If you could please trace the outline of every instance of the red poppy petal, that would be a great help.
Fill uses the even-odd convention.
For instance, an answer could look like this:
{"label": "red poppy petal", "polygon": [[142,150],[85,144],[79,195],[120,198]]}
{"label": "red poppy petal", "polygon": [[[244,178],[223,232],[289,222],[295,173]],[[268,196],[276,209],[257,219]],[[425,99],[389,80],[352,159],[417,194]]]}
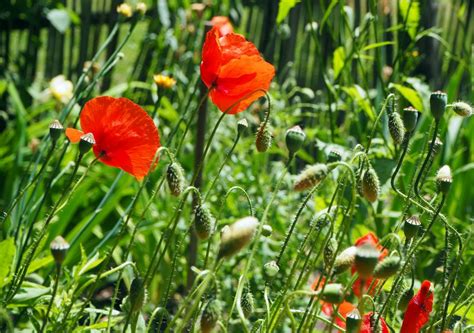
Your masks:
{"label": "red poppy petal", "polygon": [[211,24],[217,28],[220,36],[224,36],[228,34],[233,33],[233,27],[228,17],[224,16],[214,16],[211,20]]}
{"label": "red poppy petal", "polygon": [[107,126],[107,122],[105,121],[106,113],[107,108],[117,99],[107,96],[102,96],[91,99],[87,102],[81,112],[80,118],[81,126],[82,130],[87,133],[93,133],[96,142],[100,142],[102,133],[105,126]]}
{"label": "red poppy petal", "polygon": [[[359,333],[369,333],[380,332],[379,330],[372,329],[372,325],[371,320],[374,312],[370,312],[366,314],[363,317],[361,328]],[[389,333],[389,330],[387,325],[385,321],[382,317],[380,317],[379,322],[380,328],[381,326],[381,331],[383,333]]]}
{"label": "red poppy petal", "polygon": [[67,137],[71,143],[78,143],[80,140],[81,136],[85,135],[83,134],[85,133],[81,131],[73,128],[67,128],[65,132],[65,133]]}
{"label": "red poppy petal", "polygon": [[365,235],[357,239],[355,243],[355,246],[359,246],[363,244],[368,243],[374,246],[377,246],[379,242],[378,238],[371,232],[370,232]]}
{"label": "red poppy petal", "polygon": [[221,65],[221,61],[222,53],[221,48],[219,44],[219,34],[217,28],[214,27],[207,33],[202,52],[202,60],[200,68],[201,70],[201,77],[203,81],[206,85],[208,87],[212,86],[216,79]]}
{"label": "red poppy petal", "polygon": [[248,56],[260,56],[259,52],[255,45],[251,42],[247,41],[243,35],[231,33],[224,36],[219,39],[219,43],[221,47],[222,51],[222,66],[234,59],[237,59],[245,55]]}

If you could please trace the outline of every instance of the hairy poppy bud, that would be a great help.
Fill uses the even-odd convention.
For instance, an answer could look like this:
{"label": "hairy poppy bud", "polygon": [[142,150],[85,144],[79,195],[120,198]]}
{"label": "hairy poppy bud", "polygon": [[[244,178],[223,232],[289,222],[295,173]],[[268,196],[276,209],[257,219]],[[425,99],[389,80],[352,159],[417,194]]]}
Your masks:
{"label": "hairy poppy bud", "polygon": [[329,153],[327,159],[327,163],[329,163],[338,162],[342,160],[342,155],[340,151],[335,149],[332,149]]}
{"label": "hairy poppy bud", "polygon": [[272,137],[270,132],[267,128],[265,123],[262,123],[259,128],[256,135],[256,145],[257,151],[261,152],[265,152],[266,151],[270,148],[272,141]]}
{"label": "hairy poppy bud", "polygon": [[418,110],[410,106],[410,107],[405,108],[403,111],[403,123],[407,131],[411,132],[416,128],[418,117]]}
{"label": "hairy poppy bud", "polygon": [[472,115],[473,111],[471,105],[462,101],[457,101],[459,102],[455,102],[452,104],[452,108],[454,112],[463,117],[469,117]]}
{"label": "hairy poppy bud", "polygon": [[443,167],[439,169],[436,176],[436,180],[437,186],[439,191],[446,195],[448,192],[450,188],[452,181],[452,176],[450,167],[448,165],[444,165]]}
{"label": "hairy poppy bud", "polygon": [[61,236],[57,236],[51,243],[50,245],[50,249],[56,264],[61,265],[64,261],[68,250],[70,246],[68,242],[62,237]]}
{"label": "hairy poppy bud", "polygon": [[303,191],[311,188],[317,185],[325,178],[328,173],[328,167],[324,164],[319,163],[314,165],[306,167],[306,169],[300,174],[297,177],[294,184],[294,189],[297,191]]}
{"label": "hairy poppy bud", "polygon": [[406,131],[402,120],[398,112],[393,112],[388,115],[388,125],[390,134],[395,144],[400,145],[403,141]]}
{"label": "hairy poppy bud", "polygon": [[300,126],[295,126],[287,130],[285,139],[287,148],[288,148],[289,154],[291,156],[295,154],[302,146],[304,143],[306,136]]}
{"label": "hairy poppy bud", "polygon": [[141,310],[145,301],[145,288],[143,284],[143,280],[139,277],[137,277],[133,279],[133,280],[130,287],[129,299],[130,303],[130,308],[132,312],[136,312]]}
{"label": "hairy poppy bud", "polygon": [[408,305],[408,304],[413,297],[414,295],[414,290],[412,289],[406,289],[402,294],[400,299],[398,303],[398,309],[402,311],[405,311]]}
{"label": "hairy poppy bud", "polygon": [[419,230],[421,226],[421,224],[420,219],[416,216],[411,216],[411,217],[405,220],[404,223],[403,227],[403,231],[407,240],[411,240],[414,236],[415,237]]}
{"label": "hairy poppy bud", "polygon": [[89,133],[85,134],[80,137],[79,146],[79,150],[81,154],[84,154],[88,152],[92,147],[92,146],[96,144],[96,142],[94,137],[92,133]]}
{"label": "hairy poppy bud", "polygon": [[123,17],[125,18],[129,18],[133,15],[131,6],[125,3],[121,3],[117,8],[117,13]]}
{"label": "hairy poppy bud", "polygon": [[369,243],[365,243],[362,245],[357,247],[355,255],[355,259],[354,264],[357,271],[360,277],[365,279],[371,277],[375,267],[377,265],[379,256],[380,254],[378,250],[374,246]]}
{"label": "hairy poppy bud", "polygon": [[330,284],[327,284],[324,289],[321,295],[321,300],[333,304],[339,304],[343,302],[344,300],[344,288],[342,284],[334,283]]}
{"label": "hairy poppy bud", "polygon": [[248,244],[251,240],[255,232],[259,222],[255,217],[246,217],[237,221],[229,226],[224,227],[221,232],[221,238],[219,251],[218,256],[220,258],[225,257],[229,257],[237,253]]}
{"label": "hairy poppy bud", "polygon": [[253,294],[249,291],[245,292],[244,292],[241,298],[241,307],[246,318],[247,317],[248,317],[253,313],[254,309],[254,301]]}
{"label": "hairy poppy bud", "polygon": [[343,272],[349,268],[354,264],[355,260],[355,255],[357,250],[357,246],[351,246],[343,251],[336,257],[334,265],[334,271],[337,275]]}
{"label": "hairy poppy bud", "polygon": [[265,273],[268,277],[273,277],[277,275],[280,269],[276,262],[277,261],[270,261],[264,265],[264,269]]}
{"label": "hairy poppy bud", "polygon": [[380,190],[380,184],[379,179],[374,169],[370,165],[367,170],[363,174],[362,179],[361,190],[363,195],[368,201],[373,202],[377,200]]}
{"label": "hairy poppy bud", "polygon": [[349,333],[359,333],[362,321],[362,319],[359,310],[355,307],[352,311],[347,314],[346,319],[346,332]]}
{"label": "hairy poppy bud", "polygon": [[437,122],[440,121],[443,116],[444,115],[447,104],[447,94],[443,92],[439,91],[435,92],[433,92],[430,96],[430,104],[431,112],[434,118]]}
{"label": "hairy poppy bud", "polygon": [[386,279],[393,275],[397,273],[400,268],[401,262],[401,260],[399,256],[393,256],[386,258],[379,262],[376,265],[373,273],[374,277],[379,278]]}
{"label": "hairy poppy bud", "polygon": [[172,195],[177,196],[181,194],[184,189],[185,183],[185,179],[183,170],[180,164],[176,162],[171,162],[173,163],[170,163],[167,169],[167,173],[166,175],[168,186]]}
{"label": "hairy poppy bud", "polygon": [[62,125],[58,120],[55,120],[50,124],[49,129],[50,135],[52,139],[54,142],[58,140],[61,135],[64,131],[64,127]]}
{"label": "hairy poppy bud", "polygon": [[202,204],[198,204],[195,209],[195,216],[194,225],[197,235],[201,240],[205,240],[209,238],[214,223],[214,219],[210,211],[206,206]]}
{"label": "hairy poppy bud", "polygon": [[270,237],[273,231],[272,227],[269,225],[266,224],[262,226],[262,235],[265,237]]}
{"label": "hairy poppy bud", "polygon": [[242,134],[248,127],[248,121],[244,118],[239,121],[238,120],[237,127],[238,133]]}
{"label": "hairy poppy bud", "polygon": [[215,299],[211,299],[205,306],[202,313],[200,322],[201,332],[206,333],[210,332],[214,329],[221,314],[221,305],[219,301]]}
{"label": "hairy poppy bud", "polygon": [[324,255],[323,257],[326,267],[329,267],[331,263],[335,252],[337,248],[337,242],[335,238],[331,237],[328,241],[324,249]]}

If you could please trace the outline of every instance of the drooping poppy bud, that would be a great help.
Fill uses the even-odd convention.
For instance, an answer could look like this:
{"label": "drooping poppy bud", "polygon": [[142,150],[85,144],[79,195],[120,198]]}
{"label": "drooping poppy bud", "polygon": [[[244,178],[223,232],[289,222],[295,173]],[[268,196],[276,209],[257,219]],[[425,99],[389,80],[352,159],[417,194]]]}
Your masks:
{"label": "drooping poppy bud", "polygon": [[84,154],[88,152],[92,147],[92,146],[96,144],[96,142],[93,134],[92,133],[89,133],[85,134],[80,137],[79,146],[79,150],[81,154]]}
{"label": "drooping poppy bud", "polygon": [[205,306],[202,313],[200,322],[201,332],[208,333],[212,331],[216,325],[221,315],[221,305],[219,301],[215,299],[211,299]]}
{"label": "drooping poppy bud", "polygon": [[343,302],[344,300],[344,287],[342,284],[334,283],[330,283],[332,284],[327,284],[322,292],[321,296],[321,300],[333,304],[339,304]]}
{"label": "drooping poppy bud", "polygon": [[403,229],[406,239],[409,240],[416,236],[421,226],[421,224],[420,219],[416,216],[412,216],[404,221]]}
{"label": "drooping poppy bud", "polygon": [[452,104],[452,108],[455,113],[463,117],[469,117],[472,115],[473,111],[472,107],[468,103],[461,101],[457,101],[459,102],[455,102]]}
{"label": "drooping poppy bud", "polygon": [[306,169],[300,174],[297,177],[294,184],[294,189],[297,191],[303,191],[312,188],[317,185],[326,177],[328,173],[328,167],[324,164],[319,163],[314,165],[306,167]]}
{"label": "drooping poppy bud", "polygon": [[130,308],[132,312],[135,312],[140,311],[143,306],[145,302],[145,288],[143,284],[143,279],[139,278],[141,277],[137,277],[133,279],[133,280],[130,287],[129,299],[130,303]]}
{"label": "drooping poppy bud", "polygon": [[295,126],[287,130],[285,139],[287,148],[289,152],[289,155],[292,156],[301,148],[304,143],[306,136],[300,126]]}
{"label": "drooping poppy bud", "polygon": [[393,112],[388,115],[388,125],[390,134],[395,144],[400,145],[403,141],[406,131],[402,120],[398,112]]}
{"label": "drooping poppy bud", "polygon": [[384,259],[383,260],[378,262],[374,269],[373,276],[376,278],[386,279],[392,276],[397,273],[400,268],[401,264],[401,260],[400,257],[395,255]]}
{"label": "drooping poppy bud", "polygon": [[362,176],[362,180],[361,189],[363,196],[370,202],[374,202],[377,200],[380,190],[380,182],[378,177],[374,169],[370,165]]}
{"label": "drooping poppy bud", "polygon": [[272,142],[272,136],[265,123],[262,123],[259,128],[256,135],[256,142],[255,140],[257,151],[259,152],[263,152],[267,151],[270,147]]}
{"label": "drooping poppy bud", "polygon": [[331,163],[338,162],[342,160],[342,154],[339,150],[335,149],[333,149],[328,153],[327,162],[327,163]]}
{"label": "drooping poppy bud", "polygon": [[70,246],[68,242],[62,237],[61,236],[57,236],[51,243],[50,245],[50,249],[53,257],[57,265],[61,265],[64,261],[68,250]]}
{"label": "drooping poppy bud", "polygon": [[237,124],[237,127],[238,133],[242,134],[248,127],[248,121],[244,118],[240,120],[239,120]]}
{"label": "drooping poppy bud", "polygon": [[346,321],[346,332],[349,333],[359,333],[361,327],[362,321],[362,319],[359,310],[355,307],[352,311],[347,314]]}
{"label": "drooping poppy bud", "polygon": [[440,121],[444,114],[446,109],[447,103],[447,94],[443,92],[439,91],[435,92],[433,92],[430,96],[430,106],[432,115],[434,119],[438,122]]}
{"label": "drooping poppy bud", "polygon": [[444,165],[444,166],[440,168],[438,172],[437,171],[436,180],[437,186],[439,191],[446,195],[448,192],[450,188],[453,179],[452,178],[451,170],[449,166],[448,165]]}
{"label": "drooping poppy bud", "polygon": [[185,184],[185,179],[183,170],[180,164],[176,162],[171,162],[173,163],[170,163],[167,169],[166,177],[169,189],[170,189],[171,194],[175,196],[179,196],[182,192],[184,190]]}
{"label": "drooping poppy bud", "polygon": [[277,275],[280,269],[276,262],[277,261],[270,261],[264,265],[264,269],[265,273],[268,277],[273,277]]}
{"label": "drooping poppy bud", "polygon": [[262,235],[265,237],[270,237],[272,234],[273,230],[271,226],[266,224],[262,226]]}
{"label": "drooping poppy bud", "polygon": [[334,265],[334,273],[339,274],[350,268],[353,265],[355,261],[355,255],[357,250],[357,246],[351,246],[343,251],[336,257]]}
{"label": "drooping poppy bud", "polygon": [[219,251],[218,256],[220,258],[225,257],[229,257],[236,254],[250,242],[255,232],[259,222],[255,217],[246,217],[237,221],[231,225],[223,228],[221,232],[221,238]]}
{"label": "drooping poppy bud", "polygon": [[214,219],[209,209],[203,204],[198,204],[195,209],[194,216],[195,214],[194,224],[195,230],[197,235],[199,239],[204,240],[208,239],[212,230],[214,222]]}
{"label": "drooping poppy bud", "polygon": [[416,128],[418,117],[418,110],[410,106],[410,107],[405,108],[403,111],[403,122],[405,127],[407,131],[411,132]]}
{"label": "drooping poppy bud", "polygon": [[64,131],[64,127],[62,125],[59,121],[60,120],[55,120],[50,124],[49,129],[50,135],[53,142],[57,141],[61,135]]}
{"label": "drooping poppy bud", "polygon": [[357,247],[355,254],[355,260],[354,262],[355,268],[361,278],[369,278],[371,277],[375,267],[377,265],[380,253],[372,244],[368,243],[364,243],[363,245]]}
{"label": "drooping poppy bud", "polygon": [[241,307],[244,313],[245,317],[248,317],[253,313],[254,309],[254,299],[253,294],[249,291],[247,291],[243,293],[241,299]]}

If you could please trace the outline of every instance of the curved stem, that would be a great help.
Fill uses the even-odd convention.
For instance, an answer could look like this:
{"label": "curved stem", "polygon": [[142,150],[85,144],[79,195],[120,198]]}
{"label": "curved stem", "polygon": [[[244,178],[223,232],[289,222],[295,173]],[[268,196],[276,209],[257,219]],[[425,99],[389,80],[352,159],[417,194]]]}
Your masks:
{"label": "curved stem", "polygon": [[415,195],[419,198],[421,198],[420,191],[420,186],[419,188],[420,181],[427,165],[433,152],[433,148],[436,140],[437,134],[439,127],[439,121],[435,120],[435,124],[432,138],[428,151],[421,168],[418,173],[414,186]]}

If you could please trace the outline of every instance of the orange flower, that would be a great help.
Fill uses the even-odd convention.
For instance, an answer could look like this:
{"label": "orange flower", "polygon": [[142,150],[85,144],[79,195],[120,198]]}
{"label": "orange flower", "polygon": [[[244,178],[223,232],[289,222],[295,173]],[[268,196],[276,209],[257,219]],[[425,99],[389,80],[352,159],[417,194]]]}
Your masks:
{"label": "orange flower", "polygon": [[428,322],[430,313],[431,313],[433,304],[433,294],[430,289],[431,285],[430,281],[425,280],[422,284],[420,289],[416,295],[411,299],[406,310],[400,333],[418,333],[423,326]]}
{"label": "orange flower", "polygon": [[[344,301],[344,302],[338,305],[337,307],[337,311],[342,318],[346,319],[346,318],[349,312],[350,313],[357,306],[355,306],[349,302],[345,301]],[[322,311],[326,316],[331,317],[333,316],[333,305],[329,303],[323,303],[322,307]],[[337,325],[342,328],[346,328],[346,324],[344,320],[342,320],[338,315],[335,320],[336,325]]]}
{"label": "orange flower", "polygon": [[139,180],[143,179],[150,169],[157,150],[160,145],[158,131],[153,121],[142,108],[128,99],[104,96],[92,99],[85,104],[80,117],[82,131],[71,128],[66,129],[66,135],[72,143],[78,143],[83,133],[93,133],[96,143],[93,147],[94,154],[104,163],[110,166],[119,168],[133,175]]}
{"label": "orange flower", "polygon": [[228,17],[224,16],[214,16],[211,20],[211,24],[218,29],[219,33],[219,37],[221,37],[231,33],[233,33],[233,27]]}
{"label": "orange flower", "polygon": [[219,32],[217,27],[213,27],[207,34],[202,53],[201,72],[201,77],[203,81],[210,90],[209,94],[213,102],[222,112],[226,112],[230,114],[235,114],[244,110],[253,102],[264,95],[263,91],[267,91],[275,74],[274,67],[263,59],[260,55],[255,45],[248,41],[241,35],[232,33],[219,38]]}
{"label": "orange flower", "polygon": [[385,333],[389,333],[389,330],[387,325],[385,321],[381,316],[377,324],[380,326],[380,329],[375,329],[375,327],[373,327],[375,318],[371,318],[373,317],[373,312],[369,312],[363,316],[361,328],[359,333],[373,333],[378,332]]}

